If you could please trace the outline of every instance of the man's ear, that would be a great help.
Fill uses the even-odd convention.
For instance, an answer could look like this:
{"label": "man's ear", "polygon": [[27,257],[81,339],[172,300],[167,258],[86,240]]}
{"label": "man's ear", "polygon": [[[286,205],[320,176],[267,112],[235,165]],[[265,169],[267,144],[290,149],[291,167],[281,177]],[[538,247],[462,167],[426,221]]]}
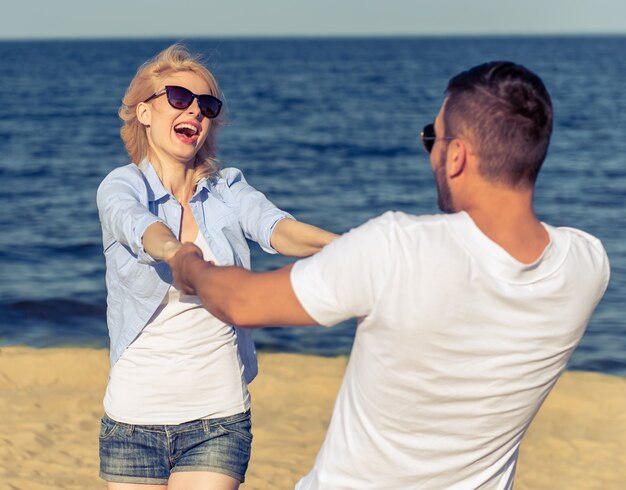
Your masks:
{"label": "man's ear", "polygon": [[136,110],[136,115],[138,120],[142,125],[146,126],[150,126],[151,120],[151,107],[146,103],[142,102],[137,105]]}
{"label": "man's ear", "polygon": [[454,139],[449,143],[447,150],[447,158],[446,167],[449,178],[454,178],[460,176],[464,171],[466,167],[467,157],[467,149],[464,143],[458,139]]}

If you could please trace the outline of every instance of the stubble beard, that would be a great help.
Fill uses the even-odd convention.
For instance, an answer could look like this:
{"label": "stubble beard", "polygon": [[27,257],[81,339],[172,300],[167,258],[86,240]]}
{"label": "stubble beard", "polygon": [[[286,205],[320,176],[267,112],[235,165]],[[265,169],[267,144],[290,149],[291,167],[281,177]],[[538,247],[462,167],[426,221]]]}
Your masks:
{"label": "stubble beard", "polygon": [[440,210],[445,213],[452,213],[456,212],[454,206],[453,199],[448,182],[447,183],[445,163],[447,156],[447,147],[442,153],[434,173],[438,197],[437,199],[437,203]]}

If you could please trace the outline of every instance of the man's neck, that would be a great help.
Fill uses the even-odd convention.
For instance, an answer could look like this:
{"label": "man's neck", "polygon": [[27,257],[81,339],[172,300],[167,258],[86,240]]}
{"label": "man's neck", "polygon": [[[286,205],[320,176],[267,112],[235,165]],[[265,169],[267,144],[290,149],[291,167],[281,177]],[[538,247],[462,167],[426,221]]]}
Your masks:
{"label": "man's neck", "polygon": [[507,253],[520,262],[528,264],[538,259],[548,245],[550,240],[548,233],[535,214],[532,204],[532,190],[525,192],[503,189],[495,190],[491,189],[485,197],[464,209],[470,216],[476,225],[488,238],[502,247]]}

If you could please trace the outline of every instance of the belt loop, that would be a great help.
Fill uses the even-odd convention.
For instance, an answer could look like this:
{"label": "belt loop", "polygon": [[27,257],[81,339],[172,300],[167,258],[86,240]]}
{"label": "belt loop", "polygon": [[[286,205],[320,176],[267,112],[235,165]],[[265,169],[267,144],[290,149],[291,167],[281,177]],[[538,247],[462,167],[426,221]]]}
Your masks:
{"label": "belt loop", "polygon": [[205,435],[208,435],[210,432],[210,423],[208,419],[202,419],[202,425]]}

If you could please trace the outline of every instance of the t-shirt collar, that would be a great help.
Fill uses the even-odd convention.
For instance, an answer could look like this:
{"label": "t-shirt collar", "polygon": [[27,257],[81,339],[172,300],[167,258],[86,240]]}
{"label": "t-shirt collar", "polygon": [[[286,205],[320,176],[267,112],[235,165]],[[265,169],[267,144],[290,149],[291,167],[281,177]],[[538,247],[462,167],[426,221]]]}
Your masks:
{"label": "t-shirt collar", "polygon": [[568,241],[549,225],[542,223],[549,235],[550,241],[540,256],[533,263],[524,264],[515,259],[499,245],[487,237],[476,225],[468,213],[463,211],[459,213],[448,215],[449,222],[454,224],[451,228],[459,241],[478,261],[482,266],[490,271],[493,275],[511,283],[523,284],[533,282],[541,279],[552,273],[562,262],[569,247]]}

